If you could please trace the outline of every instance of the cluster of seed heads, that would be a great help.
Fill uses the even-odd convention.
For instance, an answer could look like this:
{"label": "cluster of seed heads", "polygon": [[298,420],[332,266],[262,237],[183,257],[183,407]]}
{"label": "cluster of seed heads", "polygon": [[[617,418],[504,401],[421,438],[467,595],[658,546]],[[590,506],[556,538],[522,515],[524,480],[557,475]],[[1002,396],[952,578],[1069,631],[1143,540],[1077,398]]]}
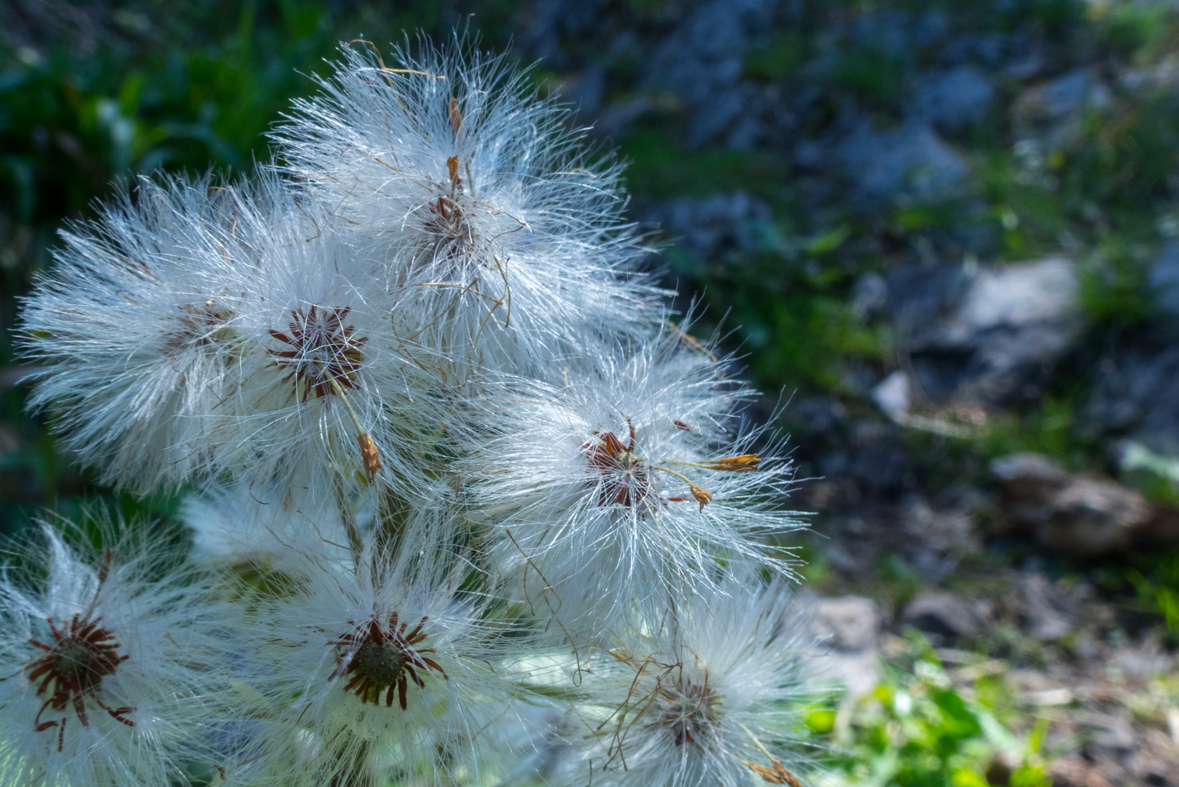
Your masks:
{"label": "cluster of seed heads", "polygon": [[[806,642],[792,601],[788,534],[800,525],[783,503],[792,478],[780,444],[741,415],[755,393],[734,377],[731,361],[674,320],[650,271],[651,247],[627,217],[621,164],[589,142],[557,99],[541,96],[509,61],[461,37],[441,48],[424,41],[393,48],[394,66],[368,41],[347,43],[315,97],[299,100],[271,134],[276,157],[246,180],[148,176],[66,232],[54,265],[24,304],[24,353],[37,368],[31,405],[49,409],[63,445],[107,483],[135,494],[184,493],[181,531],[89,513],[85,527],[50,521],[20,547],[0,589],[0,785],[257,785],[698,785],[797,784],[807,744],[796,714],[812,694],[803,676]],[[84,545],[95,523],[109,549],[97,555]]]}

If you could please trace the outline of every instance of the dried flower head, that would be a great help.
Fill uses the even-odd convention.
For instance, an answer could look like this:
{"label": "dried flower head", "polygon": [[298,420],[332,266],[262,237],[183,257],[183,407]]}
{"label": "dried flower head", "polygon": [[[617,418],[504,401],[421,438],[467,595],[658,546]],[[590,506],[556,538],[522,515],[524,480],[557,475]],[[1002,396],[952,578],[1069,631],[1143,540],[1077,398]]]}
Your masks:
{"label": "dried flower head", "polygon": [[24,553],[36,574],[46,560],[44,580],[6,576],[0,582],[0,725],[0,785],[81,784],[115,787],[163,784],[180,777],[184,762],[208,758],[206,732],[220,724],[219,646],[214,627],[227,631],[218,619],[225,616],[212,601],[200,576],[181,568],[158,580],[162,568],[178,558],[158,537],[107,551],[100,557],[84,558],[68,547],[52,526],[41,528],[47,546]]}
{"label": "dried flower head", "polygon": [[219,229],[226,252],[226,287],[239,295],[239,331],[243,339],[230,376],[233,383],[215,413],[219,439],[210,448],[209,475],[226,474],[276,487],[305,485],[307,498],[333,498],[341,484],[347,488],[388,482],[393,473],[407,484],[422,474],[414,452],[416,430],[434,430],[441,417],[427,391],[431,384],[424,371],[406,360],[403,341],[390,324],[394,304],[381,279],[372,253],[354,245],[350,233],[324,206],[270,174],[251,190],[234,192],[234,225]]}
{"label": "dried flower head", "polygon": [[572,737],[575,751],[565,763],[567,772],[594,770],[594,783],[659,787],[685,787],[704,784],[745,787],[754,775],[769,783],[797,784],[795,773],[811,745],[799,731],[798,713],[810,699],[801,658],[808,648],[805,630],[789,595],[780,583],[762,584],[751,566],[741,566],[719,583],[716,595],[694,597],[668,619],[616,642],[608,660],[587,676],[582,688],[589,699],[577,709],[583,725]]}
{"label": "dried flower head", "polygon": [[59,407],[63,444],[99,470],[102,480],[145,493],[184,481],[205,461],[213,424],[209,418],[232,387],[226,376],[239,346],[237,295],[225,287],[216,267],[221,251],[204,228],[232,222],[233,202],[211,179],[142,181],[102,208],[96,222],[75,225],[63,235],[67,246],[56,253],[56,263],[24,305],[23,322],[24,356],[39,368],[30,407]]}
{"label": "dried flower head", "polygon": [[712,585],[719,560],[745,557],[780,566],[761,540],[799,526],[780,506],[790,479],[788,464],[763,460],[748,450],[757,434],[742,433],[735,409],[749,392],[726,379],[722,362],[684,342],[678,331],[671,331],[597,359],[591,368],[572,366],[565,387],[549,387],[526,381],[508,382],[485,400],[465,443],[466,455],[460,464],[471,503],[470,517],[487,528],[494,570],[516,579],[514,592],[523,600],[591,639],[638,612],[655,620],[682,595],[700,592]]}
{"label": "dried flower head", "polygon": [[290,172],[347,218],[353,231],[381,251],[385,282],[397,301],[392,316],[400,334],[417,347],[416,359],[452,385],[464,382],[481,367],[513,372],[542,369],[555,354],[577,353],[603,336],[626,336],[657,314],[649,307],[656,292],[634,275],[632,263],[646,252],[622,214],[626,203],[620,184],[620,167],[608,158],[595,157],[581,133],[568,131],[568,110],[538,95],[504,57],[479,53],[472,42],[457,39],[448,46],[395,47],[386,60],[370,42],[355,41],[346,47],[320,97],[296,102],[296,111],[274,136]]}
{"label": "dried flower head", "polygon": [[[496,626],[484,617],[483,601],[457,593],[458,576],[439,571],[431,559],[419,564],[416,549],[396,554],[366,546],[357,563],[345,569],[336,561],[305,554],[306,565],[290,572],[298,577],[287,593],[261,603],[258,616],[265,629],[256,643],[256,662],[273,667],[255,682],[274,721],[266,734],[267,768],[291,785],[321,785],[341,780],[360,785],[384,785],[396,773],[440,774],[476,760],[482,747],[491,743],[489,726],[508,709],[515,687]],[[315,753],[312,758],[298,752],[309,744]]]}

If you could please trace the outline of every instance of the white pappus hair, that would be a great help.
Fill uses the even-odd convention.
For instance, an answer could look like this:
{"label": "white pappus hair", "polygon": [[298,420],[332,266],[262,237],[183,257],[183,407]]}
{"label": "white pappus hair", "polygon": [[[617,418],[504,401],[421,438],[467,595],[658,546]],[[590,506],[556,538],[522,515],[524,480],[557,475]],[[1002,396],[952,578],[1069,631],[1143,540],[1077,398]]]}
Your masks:
{"label": "white pappus hair", "polygon": [[626,204],[617,161],[596,155],[580,132],[568,130],[568,111],[551,99],[542,99],[505,57],[482,54],[459,38],[441,49],[422,41],[414,55],[408,43],[393,49],[389,65],[366,41],[348,45],[319,97],[295,102],[296,111],[274,136],[286,168],[381,253],[388,286],[397,293],[394,319],[400,331],[425,346],[425,360],[451,383],[462,383],[481,368],[534,374],[556,355],[576,353],[598,336],[626,336],[658,314],[651,301],[659,294],[636,274],[633,264],[647,251],[622,213]]}

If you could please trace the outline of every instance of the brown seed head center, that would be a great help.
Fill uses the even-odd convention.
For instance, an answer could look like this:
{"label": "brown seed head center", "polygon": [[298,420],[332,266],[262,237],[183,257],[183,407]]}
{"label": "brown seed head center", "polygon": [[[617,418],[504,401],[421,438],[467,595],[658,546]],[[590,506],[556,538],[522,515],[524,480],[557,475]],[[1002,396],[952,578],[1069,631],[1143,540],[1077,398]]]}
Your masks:
{"label": "brown seed head center", "polygon": [[592,473],[599,477],[592,482],[599,485],[598,506],[616,505],[632,506],[652,495],[650,482],[644,461],[635,451],[635,428],[628,418],[629,434],[625,443],[612,432],[594,432],[594,437],[583,447]]}
{"label": "brown seed head center", "polygon": [[459,166],[457,157],[452,157],[446,161],[450,180],[448,185],[431,188],[436,193],[435,188],[446,192],[440,196],[426,203],[424,229],[427,239],[426,244],[434,259],[449,260],[461,254],[469,254],[474,251],[476,232],[470,220],[470,198],[466,195],[462,177],[458,174]]}
{"label": "brown seed head center", "polygon": [[69,624],[58,628],[52,618],[47,619],[53,640],[51,644],[31,638],[27,642],[45,653],[26,663],[25,674],[28,681],[36,686],[36,695],[45,699],[34,721],[34,729],[39,732],[55,727],[59,728],[58,751],[63,747],[66,718],[42,722],[40,717],[48,709],[60,713],[70,708],[83,726],[89,725],[85,701],[92,701],[118,721],[128,726],[136,725],[124,716],[134,711],[131,707],[110,708],[96,696],[104,678],[114,674],[129,657],[120,653],[120,647],[110,632],[100,625],[101,618],[83,619],[81,615],[74,615]]}
{"label": "brown seed head center", "polygon": [[[594,431],[592,439],[583,445],[591,472],[595,477],[591,484],[598,489],[597,501],[599,506],[620,505],[630,507],[653,500],[663,504],[693,500],[699,503],[701,512],[712,499],[711,493],[699,486],[682,473],[656,463],[648,464],[636,451],[636,429],[631,419],[627,417],[628,437],[626,443],[613,432]],[[653,490],[654,472],[661,472],[680,479],[688,484],[691,497],[664,497]],[[722,461],[744,460],[751,457],[756,463],[756,456],[732,457]],[[712,464],[697,464],[710,469],[732,469]],[[681,422],[674,422],[681,431],[691,431],[680,426]]]}
{"label": "brown seed head center", "polygon": [[720,720],[721,716],[721,697],[708,685],[707,672],[702,683],[689,683],[661,689],[662,699],[662,709],[658,722],[670,729],[676,746],[691,745],[701,743]]}
{"label": "brown seed head center", "polygon": [[448,681],[450,676],[428,655],[435,652],[434,648],[419,647],[428,635],[423,629],[428,617],[423,616],[417,626],[407,632],[408,624],[404,622],[399,623],[398,613],[394,612],[389,619],[387,628],[381,626],[377,619],[371,619],[366,627],[362,627],[336,641],[339,652],[339,664],[331,676],[332,680],[348,675],[345,691],[353,693],[363,702],[379,705],[383,693],[386,706],[392,707],[395,693],[403,711],[407,709],[409,680],[422,689],[425,685],[421,673],[427,674],[432,670]]}
{"label": "brown seed head center", "polygon": [[175,316],[175,328],[164,337],[164,351],[169,354],[177,354],[186,350],[197,348],[210,351],[219,344],[227,344],[232,342],[232,332],[228,325],[234,316],[233,311],[227,307],[215,304],[212,299],[203,303],[180,305]]}
{"label": "brown seed head center", "polygon": [[398,681],[407,666],[405,655],[398,643],[390,640],[380,643],[372,639],[367,639],[354,656],[357,671],[362,673],[376,685],[391,685]]}
{"label": "brown seed head center", "polygon": [[305,314],[302,309],[293,310],[288,332],[284,334],[271,328],[270,335],[292,349],[268,351],[278,364],[289,369],[287,380],[293,383],[296,397],[305,402],[313,394],[318,398],[334,394],[332,380],[343,389],[357,389],[357,376],[362,367],[364,359],[362,349],[367,337],[356,337],[355,327],[344,324],[351,307],[323,310],[312,304]]}
{"label": "brown seed head center", "polygon": [[112,674],[127,657],[119,654],[119,647],[110,633],[99,625],[100,618],[91,622],[83,621],[76,614],[68,626],[58,629],[51,618],[49,623],[55,642],[50,646],[30,638],[29,642],[47,653],[29,662],[27,676],[31,682],[40,681],[37,690],[38,697],[50,693],[50,704],[56,710],[64,710],[68,702],[75,696],[93,692],[105,677]]}

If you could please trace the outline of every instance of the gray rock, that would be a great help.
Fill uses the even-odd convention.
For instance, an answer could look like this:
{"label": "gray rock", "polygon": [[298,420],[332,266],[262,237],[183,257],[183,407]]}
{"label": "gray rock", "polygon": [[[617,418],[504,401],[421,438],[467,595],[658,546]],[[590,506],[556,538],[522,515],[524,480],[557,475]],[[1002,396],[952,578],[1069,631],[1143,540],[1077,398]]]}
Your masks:
{"label": "gray rock", "polygon": [[963,557],[982,552],[982,547],[974,527],[974,520],[969,511],[959,508],[934,508],[920,495],[912,493],[904,496],[897,512],[902,540],[899,548],[894,547],[927,583],[938,583],[951,574]]}
{"label": "gray rock", "polygon": [[877,649],[880,624],[879,610],[872,599],[856,596],[843,597],[822,599],[815,605],[813,629],[816,636],[822,640],[826,648],[836,651],[851,652]]}
{"label": "gray rock", "polygon": [[931,123],[942,131],[953,133],[962,130],[986,117],[994,100],[995,90],[992,80],[979,69],[967,65],[945,71],[926,74],[917,80],[914,89],[914,97],[909,111],[912,117]]}
{"label": "gray rock", "polygon": [[655,52],[647,65],[643,86],[649,91],[668,90],[679,96],[692,112],[689,131],[688,145],[698,145],[707,141],[729,125],[744,110],[752,88],[743,84],[744,56],[752,32],[767,23],[772,13],[772,4],[767,0],[713,0],[701,6],[679,26]]}
{"label": "gray rock", "polygon": [[1120,648],[1114,653],[1113,664],[1124,676],[1146,680],[1170,674],[1174,667],[1174,658],[1168,654],[1158,649],[1146,649]]}
{"label": "gray rock", "polygon": [[521,46],[533,57],[545,59],[550,66],[561,61],[565,55],[560,44],[562,35],[581,35],[602,25],[602,13],[607,0],[539,0],[530,9],[529,20],[520,37]]}
{"label": "gray rock", "polygon": [[1141,349],[1129,349],[1103,364],[1079,422],[1094,433],[1120,435],[1141,443],[1156,453],[1173,455],[1179,451],[1179,368],[1179,347],[1171,347],[1156,351]]}
{"label": "gray rock", "polygon": [[886,286],[888,297],[887,307],[894,325],[904,337],[922,338],[934,331],[941,322],[949,318],[968,290],[973,278],[960,266],[936,266],[917,264],[896,268],[886,275]]}
{"label": "gray rock", "polygon": [[1147,524],[1151,517],[1151,508],[1140,492],[1107,479],[1087,476],[1077,476],[1049,500],[1041,517],[1034,521],[1036,539],[1043,547],[1077,557],[1090,558],[1125,551],[1133,544],[1136,530]]}
{"label": "gray rock", "polygon": [[1173,758],[1170,762],[1163,760],[1144,760],[1135,757],[1133,768],[1134,775],[1139,783],[1151,787],[1176,787],[1179,783],[1179,773]]}
{"label": "gray rock", "polygon": [[893,307],[893,325],[911,359],[918,389],[932,402],[999,402],[1016,397],[1035,398],[1059,360],[1071,351],[1085,326],[1078,305],[1079,276],[1074,262],[1053,258],[979,270],[973,276],[961,271],[932,276],[908,295],[904,274],[889,282],[890,291],[902,293]]}
{"label": "gray rock", "polygon": [[1049,151],[1061,148],[1079,139],[1083,132],[1083,121],[1086,114],[1104,110],[1110,105],[1110,90],[1091,71],[1083,69],[1071,72],[1046,83],[1030,88],[1013,103],[1012,119],[1018,138],[1039,140],[1039,146]]}
{"label": "gray rock", "polygon": [[908,415],[911,398],[911,386],[908,375],[902,369],[892,373],[874,388],[872,392],[872,398],[883,413],[898,422],[903,422]]}
{"label": "gray rock", "polygon": [[1067,259],[1050,258],[1038,261],[982,270],[976,276],[954,321],[949,327],[952,336],[969,341],[980,332],[999,327],[1024,325],[1072,316],[1076,311],[1079,279],[1075,264]]}
{"label": "gray rock", "polygon": [[605,93],[606,83],[605,79],[606,73],[602,65],[594,64],[587,67],[575,80],[563,87],[561,91],[561,99],[572,105],[581,116],[590,117],[595,115],[601,106]]}
{"label": "gray rock", "polygon": [[1149,291],[1160,311],[1173,316],[1179,316],[1179,242],[1170,242],[1163,250],[1160,256],[1151,267],[1148,277]]}
{"label": "gray rock", "polygon": [[906,605],[902,618],[902,623],[915,628],[927,635],[934,644],[951,644],[960,639],[974,640],[983,632],[990,616],[986,605],[968,600],[951,593],[920,594]]}
{"label": "gray rock", "polygon": [[1029,573],[1020,578],[1019,585],[1023,614],[1030,635],[1036,639],[1044,641],[1056,641],[1067,635],[1073,628],[1072,621],[1077,609],[1074,599],[1054,587],[1042,573]]}
{"label": "gray rock", "polygon": [[701,260],[707,260],[727,249],[743,251],[755,250],[775,245],[778,241],[772,222],[772,212],[766,203],[742,191],[728,194],[719,194],[703,199],[681,198],[653,209],[644,216],[644,220],[660,223],[674,238],[677,246]]}
{"label": "gray rock", "polygon": [[965,32],[953,37],[942,49],[938,59],[941,64],[949,66],[957,66],[972,62],[978,62],[987,65],[995,65],[1004,57],[1007,47],[1004,37],[999,34],[979,34],[971,32]]}
{"label": "gray rock", "polygon": [[1053,787],[1110,787],[1110,783],[1102,774],[1099,768],[1087,761],[1083,757],[1072,755],[1054,761],[1049,768],[1049,774]]}
{"label": "gray rock", "polygon": [[705,102],[696,102],[693,106],[693,112],[688,126],[687,141],[690,147],[701,145],[719,135],[730,126],[737,125],[743,126],[737,130],[743,142],[733,146],[739,147],[742,143],[747,148],[749,140],[754,139],[760,134],[759,130],[751,125],[752,119],[743,111],[753,103],[756,89],[749,85],[734,83],[726,89],[719,90]]}
{"label": "gray rock", "polygon": [[[853,451],[850,461],[843,470],[862,490],[875,496],[891,496],[903,491],[906,476],[911,470],[911,465],[903,447],[899,427],[892,424],[882,424],[872,421],[858,421],[853,428]],[[824,474],[835,476],[828,468],[823,467]]]}
{"label": "gray rock", "polygon": [[599,136],[611,138],[620,136],[628,125],[652,109],[653,103],[649,97],[640,95],[626,101],[608,106],[599,112],[593,126],[593,132]]}
{"label": "gray rock", "polygon": [[836,399],[829,397],[808,397],[791,404],[785,411],[783,417],[799,428],[811,442],[820,439],[837,440],[848,414],[845,406]]}
{"label": "gray rock", "polygon": [[1179,508],[1164,504],[1154,504],[1151,519],[1135,532],[1135,547],[1141,549],[1150,549],[1156,547],[1167,547],[1179,544]]}
{"label": "gray rock", "polygon": [[832,158],[855,185],[850,196],[860,207],[870,208],[889,202],[904,192],[917,200],[930,200],[949,195],[965,180],[968,170],[962,159],[947,147],[927,123],[909,122],[894,128],[882,131],[863,123],[845,137],[833,152]]}
{"label": "gray rock", "polygon": [[872,599],[853,596],[817,600],[811,608],[810,632],[818,641],[818,653],[813,660],[812,668],[820,678],[830,680],[844,686],[849,694],[855,697],[863,696],[875,688],[882,675],[877,655],[881,623],[879,610]]}
{"label": "gray rock", "polygon": [[1129,719],[1121,715],[1091,711],[1078,714],[1075,721],[1086,732],[1090,742],[1085,747],[1116,761],[1132,755],[1136,747],[1136,737]]}
{"label": "gray rock", "polygon": [[890,10],[860,14],[856,19],[853,32],[854,43],[859,47],[878,51],[894,59],[912,61],[920,50],[936,46],[945,40],[949,31],[949,21],[944,13],[930,12],[919,14],[903,10]]}
{"label": "gray rock", "polygon": [[1012,455],[993,460],[990,473],[1002,496],[1005,510],[1015,526],[1031,531],[1041,546],[1060,553],[1087,558],[1125,551],[1133,547],[1145,548],[1179,543],[1179,511],[1169,506],[1151,504],[1135,489],[1102,477],[1070,474],[1048,457],[1030,453]]}
{"label": "gray rock", "polygon": [[1042,506],[1069,482],[1069,475],[1061,465],[1045,455],[1029,452],[1008,455],[993,460],[990,465],[990,474],[1008,500],[1017,505],[1028,506]]}
{"label": "gray rock", "polygon": [[1104,108],[1109,105],[1110,97],[1108,88],[1089,71],[1083,69],[1067,73],[1038,88],[1036,99],[1050,118],[1059,119],[1079,111]]}
{"label": "gray rock", "polygon": [[886,280],[877,273],[869,273],[860,277],[855,284],[852,291],[852,309],[860,319],[867,319],[887,307],[889,290]]}

